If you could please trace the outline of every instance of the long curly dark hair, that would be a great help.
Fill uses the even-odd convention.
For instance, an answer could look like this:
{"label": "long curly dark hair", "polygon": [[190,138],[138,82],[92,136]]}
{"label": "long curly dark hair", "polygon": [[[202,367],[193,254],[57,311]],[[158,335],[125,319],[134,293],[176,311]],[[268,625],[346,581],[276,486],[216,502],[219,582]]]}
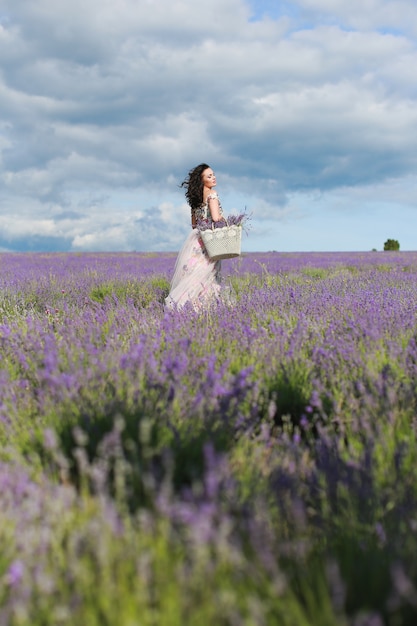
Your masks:
{"label": "long curly dark hair", "polygon": [[186,189],[185,195],[189,205],[190,204],[192,216],[195,210],[203,203],[203,190],[202,173],[211,166],[204,163],[202,163],[189,171],[187,178],[181,183],[180,187],[185,187]]}

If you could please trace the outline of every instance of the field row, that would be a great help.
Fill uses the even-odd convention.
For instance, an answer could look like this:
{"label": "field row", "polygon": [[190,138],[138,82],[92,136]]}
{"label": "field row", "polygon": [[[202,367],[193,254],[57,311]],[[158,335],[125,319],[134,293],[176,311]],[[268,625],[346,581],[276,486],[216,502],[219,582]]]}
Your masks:
{"label": "field row", "polygon": [[175,254],[0,255],[0,555],[0,625],[182,625],[366,626],[414,624],[417,614],[417,498],[416,393],[417,344],[417,253],[288,254],[259,253],[223,263],[223,272],[236,294],[234,306],[215,303],[203,312],[164,310]]}

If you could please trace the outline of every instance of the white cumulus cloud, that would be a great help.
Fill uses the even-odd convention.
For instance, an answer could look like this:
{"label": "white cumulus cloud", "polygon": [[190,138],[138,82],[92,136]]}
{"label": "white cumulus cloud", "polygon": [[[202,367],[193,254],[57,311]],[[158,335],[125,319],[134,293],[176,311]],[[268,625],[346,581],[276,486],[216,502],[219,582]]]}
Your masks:
{"label": "white cumulus cloud", "polygon": [[[323,215],[362,197],[364,203],[391,203],[396,214],[414,194],[416,169],[417,87],[413,72],[417,62],[416,35],[417,21],[414,0],[298,0],[290,4],[261,0],[217,0],[203,5],[193,0],[0,0],[0,249],[31,249],[36,248],[79,250],[177,249],[189,227],[189,214],[179,184],[193,165],[207,161],[216,171],[224,205],[253,211],[254,228],[249,243],[256,249],[275,247],[271,234],[285,224],[300,223],[314,211],[321,234],[325,226]],[[329,241],[329,248],[353,245],[345,241]],[[403,189],[403,204],[398,204],[398,189]],[[344,202],[335,201],[343,193]]]}

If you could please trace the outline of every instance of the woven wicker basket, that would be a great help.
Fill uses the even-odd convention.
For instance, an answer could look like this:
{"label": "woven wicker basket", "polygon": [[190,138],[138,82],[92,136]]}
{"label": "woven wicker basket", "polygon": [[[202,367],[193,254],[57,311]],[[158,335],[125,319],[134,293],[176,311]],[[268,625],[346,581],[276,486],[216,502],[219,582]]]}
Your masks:
{"label": "woven wicker basket", "polygon": [[231,225],[220,228],[212,229],[200,230],[200,235],[210,259],[214,261],[240,256],[241,250],[242,226]]}

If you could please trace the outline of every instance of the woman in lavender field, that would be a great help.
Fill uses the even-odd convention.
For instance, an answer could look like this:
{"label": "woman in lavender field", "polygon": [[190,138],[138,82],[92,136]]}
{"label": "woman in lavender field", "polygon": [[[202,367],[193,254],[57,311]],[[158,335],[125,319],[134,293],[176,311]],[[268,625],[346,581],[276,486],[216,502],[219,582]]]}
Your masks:
{"label": "woman in lavender field", "polygon": [[197,311],[214,299],[230,300],[230,289],[223,283],[221,275],[221,261],[211,261],[207,254],[197,228],[196,228],[198,220],[207,220],[211,222],[219,222],[224,221],[223,212],[219,197],[214,189],[216,185],[216,177],[209,165],[202,163],[191,170],[181,186],[186,188],[185,196],[191,208],[191,223],[192,229],[179,253],[177,258],[169,294],[166,300],[166,305],[170,308],[179,308],[190,302]]}

